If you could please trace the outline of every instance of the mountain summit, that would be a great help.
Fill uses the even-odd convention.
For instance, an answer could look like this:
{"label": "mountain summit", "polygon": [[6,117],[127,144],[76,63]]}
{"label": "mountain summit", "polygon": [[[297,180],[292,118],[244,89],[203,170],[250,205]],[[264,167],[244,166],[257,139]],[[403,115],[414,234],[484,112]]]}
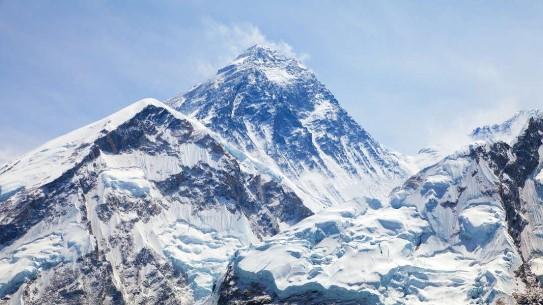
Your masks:
{"label": "mountain summit", "polygon": [[234,67],[238,70],[247,70],[251,69],[255,72],[259,71],[264,74],[269,81],[279,85],[292,85],[304,79],[314,78],[314,75],[297,59],[284,54],[284,52],[260,45],[254,45],[239,55],[231,65],[219,70],[220,73]]}
{"label": "mountain summit", "polygon": [[274,49],[257,45],[248,49],[236,58],[232,63],[221,69],[213,79],[201,84],[185,94],[171,99],[168,103],[181,112],[198,119],[231,143],[285,176],[302,190],[300,195],[315,204],[309,204],[314,210],[356,199],[362,195],[381,199],[407,175],[408,171],[397,154],[386,149],[373,139],[370,134],[354,121],[340,105],[331,92],[298,59],[289,57]]}

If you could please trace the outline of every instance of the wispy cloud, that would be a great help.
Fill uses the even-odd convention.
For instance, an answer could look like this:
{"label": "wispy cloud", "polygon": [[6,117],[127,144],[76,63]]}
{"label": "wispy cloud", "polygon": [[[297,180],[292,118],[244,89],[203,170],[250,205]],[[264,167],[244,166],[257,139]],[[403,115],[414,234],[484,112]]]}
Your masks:
{"label": "wispy cloud", "polygon": [[514,113],[522,109],[518,100],[510,99],[509,100],[499,101],[492,107],[482,108],[478,107],[474,107],[467,111],[462,111],[460,115],[438,117],[434,117],[427,125],[425,129],[421,131],[427,138],[427,143],[445,153],[451,153],[473,142],[469,135],[477,127],[486,125],[499,124],[512,117]]}
{"label": "wispy cloud", "polygon": [[4,147],[0,148],[0,166],[12,160],[17,156],[19,155],[19,153],[10,148],[9,148]]}
{"label": "wispy cloud", "polygon": [[208,41],[216,43],[218,48],[224,49],[224,53],[220,58],[223,64],[228,61],[232,60],[236,56],[244,50],[256,44],[272,48],[288,56],[297,58],[303,61],[309,59],[309,54],[305,53],[296,53],[290,44],[284,41],[273,41],[266,37],[262,31],[254,24],[244,22],[234,23],[223,23],[210,18],[204,18],[203,22],[205,30],[205,35]]}
{"label": "wispy cloud", "polygon": [[24,132],[21,132],[12,128],[4,128],[3,132],[9,133],[10,136],[6,140],[2,140],[2,144],[0,147],[0,166],[8,162],[12,161],[16,159],[34,146],[38,143],[39,139],[35,137]]}

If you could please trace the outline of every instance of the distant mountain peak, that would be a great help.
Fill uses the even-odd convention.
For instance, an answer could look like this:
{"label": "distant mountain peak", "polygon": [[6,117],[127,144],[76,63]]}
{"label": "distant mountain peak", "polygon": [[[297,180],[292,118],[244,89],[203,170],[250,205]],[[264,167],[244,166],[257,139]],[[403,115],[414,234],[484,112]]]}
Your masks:
{"label": "distant mountain peak", "polygon": [[270,58],[274,59],[280,57],[285,57],[284,55],[279,52],[279,50],[272,48],[272,47],[261,44],[256,44],[248,48],[239,55],[236,59],[243,58],[247,58],[251,57],[256,58]]}
{"label": "distant mountain peak", "polygon": [[273,47],[268,45],[260,44],[255,44],[247,49],[237,56],[235,60],[245,59],[248,60],[255,61],[272,62],[299,61],[294,55],[286,53],[278,48]]}
{"label": "distant mountain peak", "polygon": [[532,109],[528,110],[522,110],[517,112],[508,119],[501,123],[486,125],[475,128],[470,134],[470,137],[476,140],[488,141],[492,142],[499,141],[504,141],[509,143],[519,135],[527,125],[531,118],[539,118],[543,117],[543,111],[536,109]]}
{"label": "distant mountain peak", "polygon": [[266,81],[269,85],[282,86],[282,87],[294,84],[309,79],[316,79],[312,72],[306,67],[296,57],[281,50],[268,46],[257,44],[247,49],[238,56],[228,65],[218,70],[218,76],[214,81],[219,82],[232,75],[246,77],[248,82],[255,81]]}

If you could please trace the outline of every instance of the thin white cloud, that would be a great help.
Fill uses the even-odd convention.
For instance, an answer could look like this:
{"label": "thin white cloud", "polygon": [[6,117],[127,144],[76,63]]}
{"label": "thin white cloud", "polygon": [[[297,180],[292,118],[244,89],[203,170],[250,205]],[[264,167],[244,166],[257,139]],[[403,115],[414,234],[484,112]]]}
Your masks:
{"label": "thin white cloud", "polygon": [[3,133],[0,134],[0,143],[3,143],[0,149],[0,166],[8,162],[13,161],[17,159],[26,152],[37,146],[40,142],[39,136],[36,136],[37,132],[30,134],[23,131],[19,131],[14,128],[8,127],[3,127]]}
{"label": "thin white cloud", "polygon": [[482,108],[473,108],[466,111],[462,111],[460,115],[445,117],[436,120],[427,126],[427,132],[430,145],[444,152],[451,153],[473,142],[469,135],[475,128],[486,125],[499,124],[512,117],[514,113],[522,109],[520,102],[516,99],[507,99],[509,100],[497,101],[492,107]]}
{"label": "thin white cloud", "polygon": [[221,48],[225,51],[219,59],[224,63],[229,61],[246,49],[256,44],[269,47],[278,51],[289,57],[295,57],[303,61],[309,59],[309,55],[304,53],[296,54],[291,45],[283,41],[273,41],[267,38],[258,27],[250,23],[232,23],[228,24],[219,22],[213,19],[207,18],[203,20],[205,29],[205,35],[209,42],[213,42],[219,48]]}
{"label": "thin white cloud", "polygon": [[20,149],[18,149],[14,147],[4,147],[0,148],[0,166],[13,160],[21,154]]}

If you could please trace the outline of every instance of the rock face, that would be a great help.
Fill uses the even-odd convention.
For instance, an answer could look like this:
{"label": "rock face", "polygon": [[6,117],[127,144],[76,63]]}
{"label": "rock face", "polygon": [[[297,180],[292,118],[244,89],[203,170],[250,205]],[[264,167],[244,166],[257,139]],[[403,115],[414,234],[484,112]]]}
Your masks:
{"label": "rock face", "polygon": [[215,78],[199,85],[184,95],[171,99],[168,103],[181,112],[196,118],[243,151],[282,173],[299,187],[298,192],[314,210],[346,202],[363,196],[383,198],[408,175],[409,171],[400,156],[384,148],[350,117],[326,87],[318,81],[314,74],[296,59],[285,56],[274,50],[257,45],[252,47],[242,54],[231,64],[219,70]]}
{"label": "rock face", "polygon": [[228,152],[228,146],[213,138],[205,128],[157,101],[145,99],[103,120],[54,140],[0,170],[0,304],[160,304],[191,304],[204,302],[237,249],[278,233],[282,227],[291,225],[312,214],[294,192],[284,185],[280,179],[260,171],[248,161],[242,162]]}
{"label": "rock face", "polygon": [[540,304],[543,297],[541,288],[542,266],[541,218],[543,204],[542,161],[543,117],[533,115],[511,145],[502,141],[473,145],[466,151],[457,153],[409,178],[403,185],[392,193],[389,206],[380,207],[371,202],[361,202],[357,205],[326,210],[308,218],[250,250],[242,251],[233,262],[218,292],[220,304],[320,304],[324,303],[351,304]]}

